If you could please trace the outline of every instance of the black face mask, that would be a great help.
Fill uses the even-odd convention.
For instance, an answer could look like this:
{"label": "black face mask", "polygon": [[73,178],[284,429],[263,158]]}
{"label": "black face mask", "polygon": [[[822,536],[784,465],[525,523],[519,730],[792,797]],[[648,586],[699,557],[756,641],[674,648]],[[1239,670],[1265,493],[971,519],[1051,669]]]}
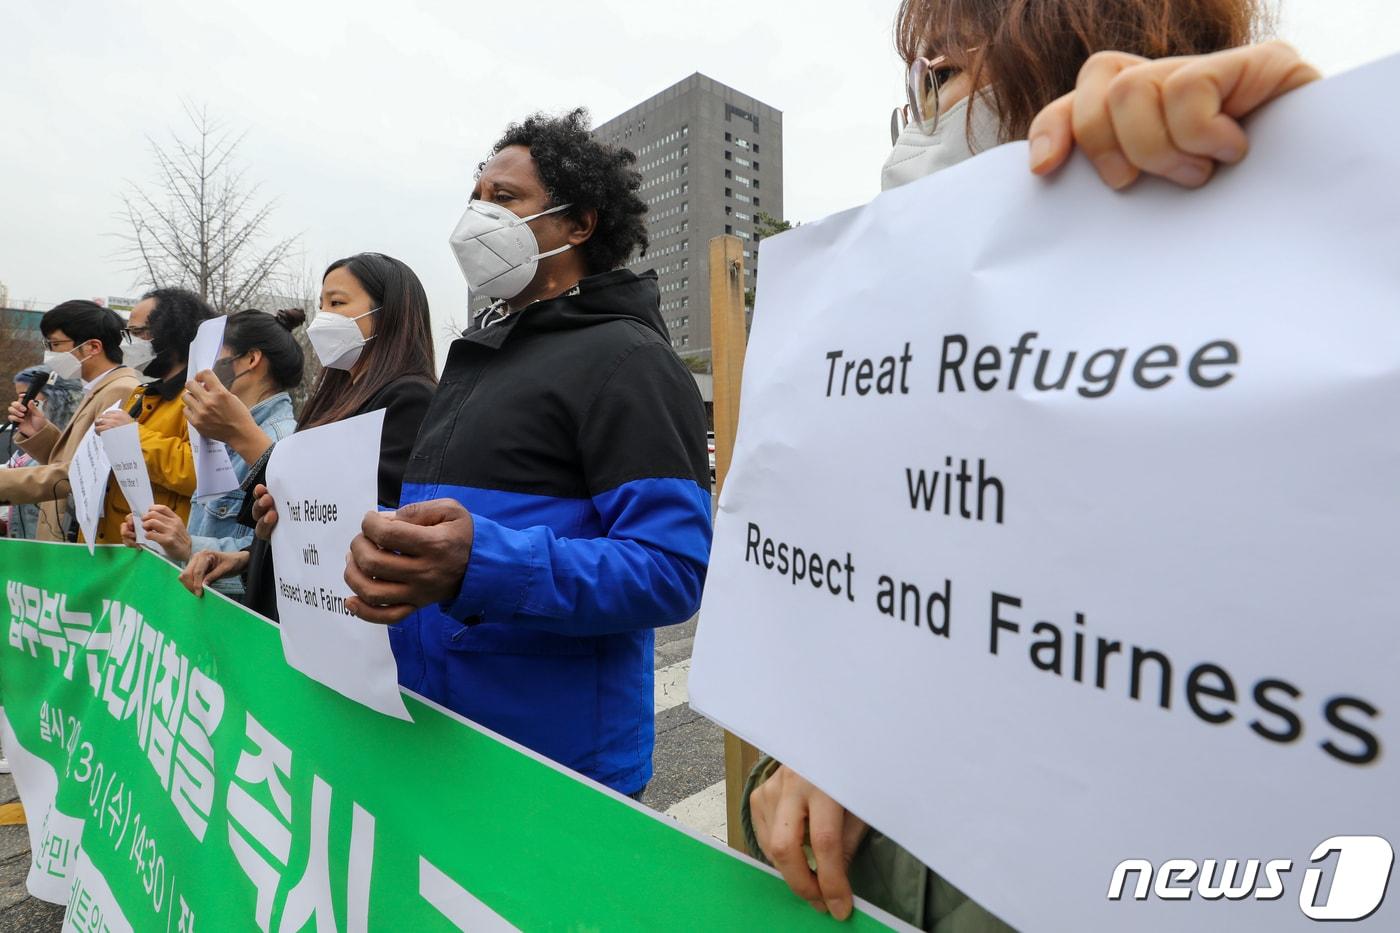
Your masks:
{"label": "black face mask", "polygon": [[235,373],[234,364],[238,357],[229,357],[215,362],[212,371],[226,390],[231,391],[233,384],[239,376],[246,375],[246,371],[242,373]]}

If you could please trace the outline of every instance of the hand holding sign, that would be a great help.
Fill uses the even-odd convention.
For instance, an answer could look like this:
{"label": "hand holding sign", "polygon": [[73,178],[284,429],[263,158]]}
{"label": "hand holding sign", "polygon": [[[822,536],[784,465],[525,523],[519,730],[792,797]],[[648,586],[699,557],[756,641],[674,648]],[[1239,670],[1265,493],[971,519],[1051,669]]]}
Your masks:
{"label": "hand holding sign", "polygon": [[118,408],[114,408],[99,415],[95,420],[94,425],[98,434],[102,434],[111,429],[134,423],[134,419],[125,411]]}
{"label": "hand holding sign", "polygon": [[356,595],[347,606],[355,615],[367,621],[388,624],[397,623],[420,607],[453,599],[460,590],[474,539],[472,515],[456,500],[441,499],[404,506],[395,513],[368,512],[362,524],[362,532],[352,542],[344,578]]}
{"label": "hand holding sign", "polygon": [[253,516],[256,522],[255,529],[255,537],[265,541],[270,541],[272,533],[277,523],[278,517],[275,501],[264,484],[256,484],[253,491],[254,499],[252,510]]}
{"label": "hand holding sign", "polygon": [[154,505],[142,516],[141,523],[146,537],[160,546],[171,559],[182,562],[189,559],[192,549],[192,541],[184,521],[171,509],[163,505]]}
{"label": "hand holding sign", "polygon": [[1233,164],[1243,159],[1249,145],[1238,120],[1281,95],[1320,78],[1319,72],[1286,43],[1272,42],[1207,55],[1174,57],[1152,60],[1121,52],[1100,52],[1091,57],[1079,74],[1076,89],[1045,108],[1032,123],[1029,134],[1031,170],[1041,175],[1061,167],[1077,143],[1105,183],[1118,190],[1133,184],[1142,172],[1160,176],[1192,189],[1210,179],[1217,164]]}
{"label": "hand holding sign", "polygon": [[187,383],[184,398],[187,420],[203,437],[224,443],[238,452],[249,463],[254,462],[271,445],[271,441],[256,423],[249,408],[233,393],[224,387],[212,370],[203,370]]}

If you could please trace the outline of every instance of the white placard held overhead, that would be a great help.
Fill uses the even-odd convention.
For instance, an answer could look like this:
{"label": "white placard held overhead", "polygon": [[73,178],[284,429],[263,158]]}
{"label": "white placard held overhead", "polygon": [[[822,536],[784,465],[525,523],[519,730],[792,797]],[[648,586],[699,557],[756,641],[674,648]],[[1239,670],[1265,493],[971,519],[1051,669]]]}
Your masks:
{"label": "white placard held overhead", "polygon": [[[188,431],[193,451],[197,485],[194,498],[199,499],[223,494],[239,488],[239,482],[224,443],[202,437],[193,425],[188,425]],[[197,373],[213,368],[222,344],[227,318],[221,315],[202,322],[190,346],[187,365],[188,378],[192,379]]]}
{"label": "white placard held overhead", "polygon": [[148,539],[141,520],[154,504],[154,499],[148,471],[141,449],[139,424],[131,423],[108,429],[100,435],[103,447],[113,474],[131,510],[136,541],[162,556],[165,552],[159,544]]}
{"label": "white placard held overhead", "polygon": [[[690,682],[691,704],[801,773],[1014,927],[1027,931],[1303,930],[1377,906],[1400,835],[1400,554],[1400,262],[1399,124],[1386,118],[1400,77],[1400,57],[1301,89],[1271,104],[1249,123],[1250,156],[1196,192],[1149,180],[1122,194],[1108,190],[1081,155],[1053,180],[1029,175],[1025,144],[1005,146],[848,211],[766,240],[735,455],[722,494]],[[1400,930],[1400,895],[1394,893],[1359,929]]]}
{"label": "white placard held overhead", "polygon": [[345,557],[366,513],[377,508],[379,448],[384,413],[382,409],[294,434],[277,443],[267,466],[267,486],[279,510],[271,541],[282,641],[287,662],[313,679],[369,707],[401,719],[410,719],[397,684],[397,669],[385,626],[366,622],[348,613],[344,603],[353,595],[344,581]]}

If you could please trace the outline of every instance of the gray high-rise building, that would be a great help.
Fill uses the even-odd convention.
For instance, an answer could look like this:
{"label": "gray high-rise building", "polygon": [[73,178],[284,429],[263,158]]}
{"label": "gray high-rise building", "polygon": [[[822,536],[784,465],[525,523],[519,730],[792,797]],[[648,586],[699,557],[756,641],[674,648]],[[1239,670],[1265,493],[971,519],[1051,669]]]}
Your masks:
{"label": "gray high-rise building", "polygon": [[682,355],[708,357],[710,348],[708,240],[728,232],[743,240],[747,290],[753,287],[758,255],[757,215],[761,212],[780,220],[783,216],[782,112],[697,72],[596,128],[595,135],[603,141],[624,146],[636,153],[643,181],[640,194],[650,207],[647,222],[650,244],[647,255],[631,263],[636,272],[654,268],[659,276],[662,310],[673,346]]}

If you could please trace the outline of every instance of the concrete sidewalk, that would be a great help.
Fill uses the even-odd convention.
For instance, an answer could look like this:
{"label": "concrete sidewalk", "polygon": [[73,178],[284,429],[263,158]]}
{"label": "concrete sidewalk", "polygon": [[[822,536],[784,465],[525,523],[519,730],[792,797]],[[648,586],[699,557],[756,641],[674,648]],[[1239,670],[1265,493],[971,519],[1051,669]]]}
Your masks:
{"label": "concrete sidewalk", "polygon": [[0,774],[0,931],[7,933],[56,933],[62,926],[64,908],[43,902],[29,896],[24,886],[30,863],[30,849],[27,827],[21,823],[12,823],[18,816],[18,797],[12,776]]}

